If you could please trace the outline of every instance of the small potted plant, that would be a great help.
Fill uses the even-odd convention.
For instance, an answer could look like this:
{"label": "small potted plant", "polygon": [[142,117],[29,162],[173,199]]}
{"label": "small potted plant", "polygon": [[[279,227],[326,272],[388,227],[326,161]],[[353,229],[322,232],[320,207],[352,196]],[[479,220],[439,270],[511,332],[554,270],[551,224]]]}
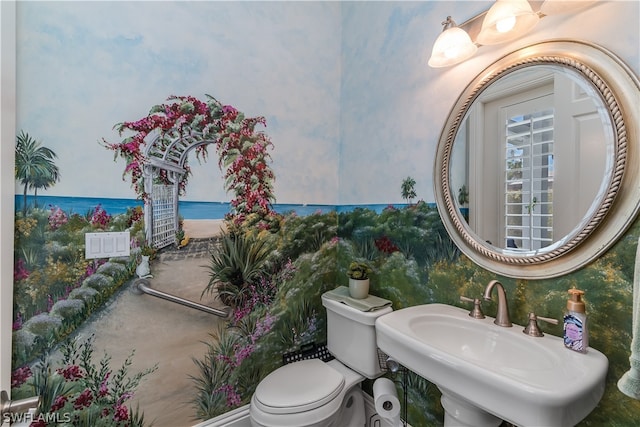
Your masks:
{"label": "small potted plant", "polygon": [[363,299],[368,296],[370,283],[369,278],[369,274],[371,273],[371,269],[368,264],[364,262],[352,261],[347,271],[347,274],[349,278],[349,293],[352,298],[359,299]]}

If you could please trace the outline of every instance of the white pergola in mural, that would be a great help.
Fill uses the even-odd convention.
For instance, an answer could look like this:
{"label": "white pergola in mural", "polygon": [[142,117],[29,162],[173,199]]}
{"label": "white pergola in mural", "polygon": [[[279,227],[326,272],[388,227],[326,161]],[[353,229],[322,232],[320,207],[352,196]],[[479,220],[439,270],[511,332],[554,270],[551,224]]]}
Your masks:
{"label": "white pergola in mural", "polygon": [[[147,243],[151,246],[158,249],[175,243],[176,234],[179,229],[179,185],[183,178],[188,172],[186,166],[189,152],[199,146],[215,143],[215,140],[203,139],[196,135],[190,134],[167,140],[160,131],[156,130],[146,135],[144,153],[145,161],[143,170],[144,190],[149,196],[145,199],[144,208],[145,231],[147,238]],[[164,175],[164,179],[159,178]]]}
{"label": "white pergola in mural", "polygon": [[267,126],[264,116],[249,118],[230,105],[224,105],[207,94],[207,101],[203,102],[191,96],[169,96],[170,103],[153,106],[149,115],[138,120],[120,123],[115,126],[121,136],[125,132],[134,131],[134,136],[127,136],[119,143],[109,143],[105,140],[105,147],[125,159],[127,163],[124,176],[129,175],[139,197],[144,200],[145,238],[147,244],[158,249],[174,243],[179,230],[178,209],[178,197],[185,188],[190,171],[187,160],[190,151],[196,148],[196,154],[205,160],[208,156],[207,144],[215,144],[219,169],[224,170],[225,190],[233,195],[230,215],[235,223],[241,223],[249,216],[260,221],[273,215],[272,204],[275,199],[273,192],[274,174],[268,164],[270,158],[268,151],[273,145],[265,133],[255,130],[256,125]]}

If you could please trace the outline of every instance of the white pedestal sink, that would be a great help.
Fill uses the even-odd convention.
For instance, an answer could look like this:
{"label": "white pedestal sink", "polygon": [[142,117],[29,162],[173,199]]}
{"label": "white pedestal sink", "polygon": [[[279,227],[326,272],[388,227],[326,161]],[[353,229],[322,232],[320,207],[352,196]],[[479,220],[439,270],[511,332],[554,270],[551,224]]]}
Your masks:
{"label": "white pedestal sink", "polygon": [[561,338],[553,336],[531,337],[523,333],[523,326],[501,327],[494,324],[493,318],[475,319],[469,316],[467,310],[443,304],[428,304],[398,310],[376,319],[377,342],[380,349],[414,372],[437,385],[443,394],[442,403],[445,410],[445,426],[497,426],[504,420],[519,426],[567,427],[575,425],[590,413],[601,399],[604,392],[608,361],[602,353],[590,347],[586,355],[566,349]]}

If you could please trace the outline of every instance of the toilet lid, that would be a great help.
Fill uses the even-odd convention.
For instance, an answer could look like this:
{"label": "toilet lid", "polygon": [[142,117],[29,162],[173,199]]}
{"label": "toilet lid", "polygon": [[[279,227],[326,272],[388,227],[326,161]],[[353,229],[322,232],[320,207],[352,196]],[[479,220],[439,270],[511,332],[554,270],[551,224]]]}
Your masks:
{"label": "toilet lid", "polygon": [[277,369],[271,373],[260,382],[255,391],[254,402],[259,404],[261,410],[274,414],[289,414],[312,410],[324,405],[332,400],[342,391],[345,380],[344,376],[339,372],[318,359],[312,359],[292,363]]}

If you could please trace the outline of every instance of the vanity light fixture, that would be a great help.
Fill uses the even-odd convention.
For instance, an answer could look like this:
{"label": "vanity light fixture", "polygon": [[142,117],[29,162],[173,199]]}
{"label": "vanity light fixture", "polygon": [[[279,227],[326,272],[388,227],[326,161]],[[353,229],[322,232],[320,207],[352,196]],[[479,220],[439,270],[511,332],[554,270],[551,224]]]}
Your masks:
{"label": "vanity light fixture", "polygon": [[455,65],[469,58],[475,54],[477,50],[477,46],[472,41],[470,37],[466,31],[458,27],[449,15],[443,23],[443,31],[439,36],[434,44],[431,56],[428,62],[428,65],[435,68]]}
{"label": "vanity light fixture", "polygon": [[509,41],[517,38],[525,34],[538,24],[539,18],[538,14],[533,11],[527,0],[497,0],[487,13],[483,21],[482,28],[477,38],[478,43],[484,45],[493,45]]}
{"label": "vanity light fixture", "polygon": [[442,23],[444,27],[442,32],[434,44],[431,56],[428,62],[429,66],[434,68],[451,66],[459,63],[474,55],[479,46],[497,44],[513,40],[522,36],[535,27],[539,20],[548,15],[556,15],[574,12],[592,5],[597,2],[590,0],[496,0],[491,8],[466,21],[459,26],[449,17]]}

